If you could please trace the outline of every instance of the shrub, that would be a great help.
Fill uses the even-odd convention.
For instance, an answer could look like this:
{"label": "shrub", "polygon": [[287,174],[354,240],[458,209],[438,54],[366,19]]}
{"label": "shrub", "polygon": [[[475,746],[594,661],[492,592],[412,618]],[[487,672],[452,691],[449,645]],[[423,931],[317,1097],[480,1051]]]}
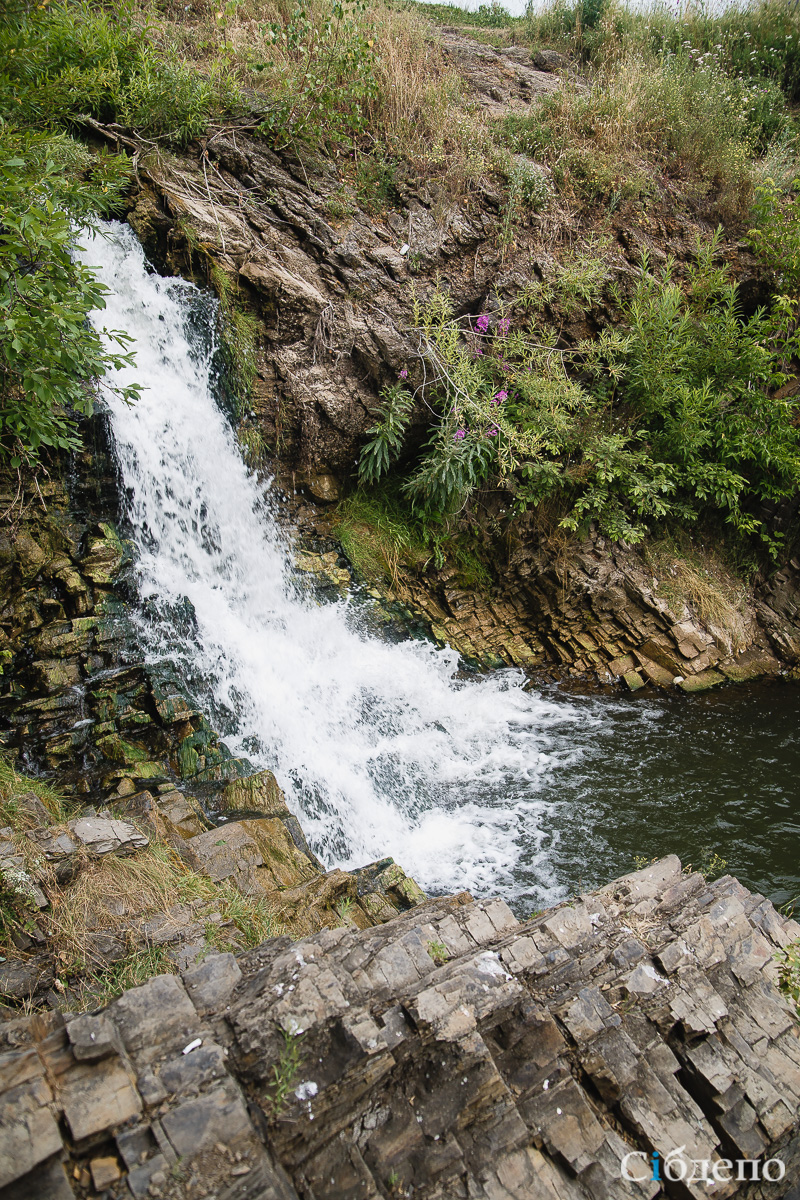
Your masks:
{"label": "shrub", "polygon": [[759,523],[755,513],[759,501],[778,499],[800,484],[800,449],[794,421],[796,404],[769,394],[781,377],[768,344],[769,318],[760,311],[745,323],[738,309],[737,285],[730,281],[726,269],[713,266],[715,242],[700,250],[696,265],[690,270],[687,294],[674,282],[669,265],[658,279],[644,270],[627,312],[631,330],[622,393],[625,403],[644,420],[652,453],[672,466],[675,489],[674,508],[680,516],[694,521],[707,503],[722,512],[726,520],[742,532],[755,532]]}
{"label": "shrub", "polygon": [[319,12],[299,4],[287,18],[272,20],[260,30],[265,47],[275,52],[264,61],[252,64],[256,71],[269,70],[274,82],[278,66],[282,85],[271,101],[269,114],[260,128],[278,146],[285,146],[298,139],[316,142],[351,138],[365,130],[370,102],[378,92],[374,72],[374,35],[366,15],[366,5],[360,0],[332,0],[327,8]]}
{"label": "shrub", "polygon": [[[98,334],[88,323],[89,312],[103,308],[105,288],[71,253],[77,235],[68,212],[79,218],[92,203],[101,209],[112,203],[126,177],[118,170],[126,161],[101,158],[94,165],[88,184],[72,184],[64,174],[64,159],[80,160],[80,155],[67,139],[48,139],[41,136],[16,137],[6,130],[0,134],[0,397],[0,454],[18,468],[23,461],[36,461],[43,447],[67,449],[79,446],[73,423],[74,414],[91,414],[97,385],[109,367],[118,367],[132,360],[123,348],[132,340],[120,332]],[[134,384],[118,390],[126,400],[136,399],[139,389]]]}
{"label": "shrub", "polygon": [[413,404],[413,397],[401,384],[386,387],[381,394],[382,403],[377,408],[378,422],[367,431],[372,436],[362,449],[359,464],[359,482],[363,485],[375,482],[386,473],[400,451]]}
{"label": "shrub", "polygon": [[240,107],[238,88],[223,64],[218,64],[204,77],[175,54],[174,46],[155,46],[156,31],[142,22],[131,5],[124,3],[112,13],[86,0],[38,6],[0,22],[0,113],[17,124],[46,128],[63,128],[76,124],[84,113],[103,121],[118,121],[147,137],[160,138],[179,146],[204,131],[212,115]]}
{"label": "shrub", "polygon": [[[796,424],[797,402],[771,392],[785,377],[770,345],[771,317],[760,311],[746,321],[738,309],[737,287],[715,262],[718,238],[699,250],[684,291],[674,279],[670,264],[656,277],[645,260],[633,297],[623,305],[621,325],[570,353],[558,350],[555,332],[539,325],[537,315],[524,326],[510,313],[455,319],[446,294],[436,293],[426,306],[417,306],[417,324],[429,382],[424,396],[439,412],[421,456],[405,478],[404,489],[420,519],[431,520],[456,512],[485,481],[501,482],[513,495],[517,512],[555,500],[562,528],[579,532],[595,521],[611,538],[640,541],[653,524],[670,517],[690,525],[713,511],[740,536],[756,533],[776,549],[760,528],[758,509],[763,502],[789,494],[800,484],[800,432]],[[598,297],[607,269],[589,277],[568,261],[564,294],[569,297],[581,288],[586,299]],[[556,285],[522,294],[517,308],[558,303]],[[393,427],[392,458],[402,452],[402,425]],[[365,462],[374,463],[374,449],[365,449]]]}
{"label": "shrub", "polygon": [[482,3],[473,11],[445,3],[415,3],[414,8],[426,18],[443,24],[489,28],[512,27],[524,27],[524,19],[512,17],[506,8],[495,0],[488,4]]}
{"label": "shrub", "polygon": [[511,23],[510,13],[496,0],[492,0],[492,4],[480,4],[475,13],[475,25],[490,27],[505,27]]}

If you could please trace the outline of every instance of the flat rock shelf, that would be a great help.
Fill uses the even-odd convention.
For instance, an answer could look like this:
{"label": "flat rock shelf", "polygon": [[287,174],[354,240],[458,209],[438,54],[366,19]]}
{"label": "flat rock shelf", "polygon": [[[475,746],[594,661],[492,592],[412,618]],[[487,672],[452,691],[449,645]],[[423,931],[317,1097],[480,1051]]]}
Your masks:
{"label": "flat rock shelf", "polygon": [[800,927],[728,875],[711,884],[672,856],[520,924],[501,899],[474,901],[466,894],[430,901],[375,929],[325,929],[299,942],[276,938],[238,957],[216,953],[178,975],[157,976],[94,1014],[22,1017],[1,1028],[0,1186],[3,1197],[167,1197],[184,1200],[351,1200],[357,1197],[444,1200],[601,1200],[608,1197],[785,1197],[800,1169],[800,1042],[796,1015],[778,988],[777,953],[800,936]]}

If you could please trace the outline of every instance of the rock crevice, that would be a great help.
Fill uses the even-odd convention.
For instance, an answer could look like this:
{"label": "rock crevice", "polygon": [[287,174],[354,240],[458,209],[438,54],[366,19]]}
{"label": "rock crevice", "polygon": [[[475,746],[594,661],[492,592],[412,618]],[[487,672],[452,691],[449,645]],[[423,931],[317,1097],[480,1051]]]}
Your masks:
{"label": "rock crevice", "polygon": [[[796,1015],[777,987],[776,954],[800,935],[800,927],[729,876],[710,884],[670,857],[520,925],[502,900],[474,901],[466,895],[429,902],[377,928],[324,930],[294,944],[279,938],[243,955],[215,954],[177,976],[158,976],[93,1015],[18,1019],[2,1029],[0,1181],[9,1196],[99,1194],[101,1176],[108,1196],[281,1200],[423,1197],[428,1200],[602,1200],[620,1197],[783,1196],[786,1187],[768,1182],[780,1168],[787,1183],[800,1167],[800,1039]],[[673,1176],[653,1178],[652,1156],[656,1151]]]}

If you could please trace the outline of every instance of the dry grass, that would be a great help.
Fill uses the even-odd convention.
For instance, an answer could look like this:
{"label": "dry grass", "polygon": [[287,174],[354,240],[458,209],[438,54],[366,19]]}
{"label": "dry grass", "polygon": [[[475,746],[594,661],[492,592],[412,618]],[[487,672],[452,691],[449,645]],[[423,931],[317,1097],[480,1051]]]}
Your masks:
{"label": "dry grass", "polygon": [[15,768],[7,756],[0,755],[0,826],[11,826],[16,832],[32,828],[41,823],[34,816],[24,811],[24,806],[20,806],[20,797],[33,794],[41,801],[53,822],[64,821],[68,811],[68,807],[62,798],[47,784],[39,780],[20,774]]}
{"label": "dry grass", "polygon": [[[244,897],[232,887],[219,886],[186,867],[170,847],[152,840],[148,849],[125,859],[111,855],[86,863],[75,881],[65,887],[51,886],[46,889],[51,902],[46,925],[53,950],[68,974],[87,972],[92,975],[107,968],[107,961],[92,949],[92,934],[99,930],[119,937],[135,955],[151,948],[142,927],[153,918],[165,919],[159,926],[159,939],[184,927],[188,917],[184,906],[195,904],[190,919],[204,924],[214,945],[235,948],[254,945],[287,932],[266,901]],[[216,913],[228,927],[220,930],[220,922],[210,920]]]}
{"label": "dry grass", "polygon": [[623,59],[605,64],[592,75],[589,86],[575,77],[565,77],[560,90],[546,97],[526,120],[508,119],[505,130],[513,149],[542,158],[549,164],[562,194],[583,203],[593,199],[607,203],[613,196],[634,198],[651,192],[662,169],[678,181],[686,194],[705,201],[719,219],[732,220],[746,216],[753,198],[754,168],[743,105],[735,82],[710,69],[699,70],[680,58],[660,60],[631,52]]}
{"label": "dry grass", "polygon": [[426,25],[412,12],[398,12],[382,5],[373,9],[379,38],[376,72],[378,95],[372,117],[376,135],[385,141],[392,152],[423,171],[443,170],[464,185],[486,173],[490,148],[488,129],[478,111],[471,105],[461,76],[446,60],[438,44],[432,41]]}
{"label": "dry grass", "polygon": [[[4,757],[0,757],[0,820],[12,828],[18,854],[23,856],[27,870],[46,894],[50,906],[38,913],[12,885],[0,878],[0,952],[7,958],[24,958],[29,933],[53,956],[60,990],[70,989],[70,1002],[86,1007],[103,1004],[128,987],[139,985],[154,974],[178,969],[169,954],[169,940],[189,924],[200,925],[208,948],[241,950],[288,931],[268,900],[244,896],[229,884],[218,885],[187,867],[172,848],[151,835],[149,847],[123,859],[110,854],[97,859],[78,853],[74,879],[59,886],[53,865],[42,859],[25,832],[41,822],[26,813],[18,798],[32,792],[46,805],[54,832],[64,827],[69,812],[62,798],[47,785],[18,773]],[[145,925],[155,919],[158,923],[158,945],[149,937]],[[107,956],[109,937],[117,942],[113,962]]]}
{"label": "dry grass", "polygon": [[734,575],[715,554],[689,546],[678,548],[670,539],[646,544],[645,559],[658,581],[657,591],[679,616],[685,608],[713,634],[725,642],[730,653],[738,653],[746,649],[752,639],[752,622],[747,610],[747,589],[743,582]]}
{"label": "dry grass", "polygon": [[[277,0],[243,0],[237,6],[228,5],[224,19],[219,21],[217,6],[193,6],[192,13],[179,12],[172,20],[159,14],[157,36],[207,71],[223,58],[241,85],[258,91],[271,105],[288,104],[300,136],[296,144],[322,145],[332,152],[344,176],[355,167],[360,154],[376,152],[385,159],[407,163],[416,177],[436,174],[455,191],[465,188],[489,169],[490,138],[482,115],[470,104],[461,75],[447,62],[426,21],[412,10],[400,10],[377,2],[363,12],[349,11],[347,30],[326,40],[318,35],[332,17],[330,0],[309,0],[303,7],[315,34],[300,40],[273,39],[272,28],[287,30],[292,23],[292,7]],[[353,138],[352,149],[338,143],[342,118],[353,106],[353,95],[345,91],[353,81],[337,57],[358,39],[365,48],[363,62],[375,86],[363,99],[363,125]],[[313,74],[327,87],[337,82],[337,72],[342,72],[341,111],[308,112],[318,93],[303,94]]]}

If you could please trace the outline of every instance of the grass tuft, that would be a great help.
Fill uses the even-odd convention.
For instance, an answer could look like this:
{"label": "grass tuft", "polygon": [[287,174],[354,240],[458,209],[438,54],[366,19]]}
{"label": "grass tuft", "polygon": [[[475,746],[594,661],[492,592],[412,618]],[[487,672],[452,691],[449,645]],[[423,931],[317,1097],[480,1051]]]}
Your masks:
{"label": "grass tuft", "polygon": [[679,615],[685,606],[704,625],[723,637],[732,653],[740,653],[750,643],[750,626],[746,606],[746,586],[722,561],[718,554],[695,547],[684,538],[679,547],[673,539],[667,537],[648,541],[645,545],[645,559],[658,581],[657,591]]}
{"label": "grass tuft", "polygon": [[40,823],[35,817],[25,812],[20,804],[20,797],[33,793],[41,802],[47,811],[52,822],[56,823],[65,820],[69,814],[69,806],[63,798],[46,783],[18,772],[8,757],[0,754],[0,825],[12,827],[16,832],[36,827]]}

